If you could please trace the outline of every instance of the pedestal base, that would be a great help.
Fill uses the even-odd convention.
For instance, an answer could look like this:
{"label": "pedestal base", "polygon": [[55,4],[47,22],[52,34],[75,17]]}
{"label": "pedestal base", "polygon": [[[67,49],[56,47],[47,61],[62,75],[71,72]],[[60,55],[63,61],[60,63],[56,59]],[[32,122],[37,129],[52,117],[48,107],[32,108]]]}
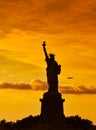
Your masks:
{"label": "pedestal base", "polygon": [[41,120],[45,122],[49,122],[52,123],[55,122],[53,123],[60,122],[62,120],[64,120],[63,107],[63,103],[65,100],[61,98],[61,94],[59,93],[50,93],[48,92],[43,95],[43,99],[40,99],[41,103],[41,113],[40,117],[41,115]]}

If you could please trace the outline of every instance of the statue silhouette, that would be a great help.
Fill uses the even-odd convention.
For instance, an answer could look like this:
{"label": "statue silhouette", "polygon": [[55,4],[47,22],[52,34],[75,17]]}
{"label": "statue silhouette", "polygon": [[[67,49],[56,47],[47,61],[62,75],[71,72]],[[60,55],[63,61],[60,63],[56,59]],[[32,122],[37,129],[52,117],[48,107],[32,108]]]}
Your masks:
{"label": "statue silhouette", "polygon": [[60,74],[61,69],[61,65],[58,65],[56,61],[55,60],[54,54],[50,54],[50,58],[48,55],[46,50],[46,46],[45,48],[46,44],[44,40],[43,44],[42,44],[46,59],[45,58],[47,65],[47,69],[46,67],[47,75],[47,80],[49,87],[48,92],[54,93],[58,93],[58,74]]}

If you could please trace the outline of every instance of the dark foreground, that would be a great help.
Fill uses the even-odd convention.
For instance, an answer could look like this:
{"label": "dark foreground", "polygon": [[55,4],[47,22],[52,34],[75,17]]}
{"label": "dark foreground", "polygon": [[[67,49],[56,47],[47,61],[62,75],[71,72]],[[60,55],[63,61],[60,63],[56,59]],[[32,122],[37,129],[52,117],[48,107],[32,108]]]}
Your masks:
{"label": "dark foreground", "polygon": [[81,116],[80,118],[77,114],[77,116],[72,116],[64,118],[62,122],[52,123],[53,122],[48,123],[50,122],[45,122],[40,119],[40,116],[34,116],[36,117],[30,116],[25,118],[21,120],[17,120],[16,122],[6,122],[6,120],[1,120],[0,123],[0,130],[96,130],[96,126],[94,126],[90,120],[86,119],[81,119]]}

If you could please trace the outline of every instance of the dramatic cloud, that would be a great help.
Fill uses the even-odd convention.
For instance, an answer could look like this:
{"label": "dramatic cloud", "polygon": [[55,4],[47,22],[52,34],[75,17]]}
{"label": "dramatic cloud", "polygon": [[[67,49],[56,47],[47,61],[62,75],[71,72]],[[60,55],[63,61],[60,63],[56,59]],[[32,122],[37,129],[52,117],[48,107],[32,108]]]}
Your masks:
{"label": "dramatic cloud", "polygon": [[0,1],[0,17],[0,33],[6,32],[7,33],[11,31],[13,29],[19,29],[27,31],[32,31],[47,32],[45,33],[51,32],[49,33],[53,32],[55,33],[61,31],[59,32],[70,31],[74,30],[83,31],[89,31],[91,34],[96,28],[95,29],[96,21],[96,1],[92,0],[68,0],[51,0],[47,1],[41,0],[18,0],[20,1],[14,0],[15,1],[11,0],[4,0]]}
{"label": "dramatic cloud", "polygon": [[38,79],[36,79],[32,81],[32,90],[39,90],[44,91],[48,89],[48,87],[47,83],[42,81]]}
{"label": "dramatic cloud", "polygon": [[[82,86],[75,87],[69,86],[59,86],[59,91],[63,94],[96,94],[96,87],[90,86],[92,87],[87,87],[82,85]],[[33,81],[32,84],[32,90],[39,90],[43,91],[48,90],[48,86],[46,82],[41,82],[43,81],[37,79]]]}
{"label": "dramatic cloud", "polygon": [[5,83],[0,84],[0,89],[13,89],[26,90],[32,89],[30,84],[18,83],[20,84],[15,83],[17,84],[9,83],[5,82]]}
{"label": "dramatic cloud", "polygon": [[[19,90],[17,89],[22,90],[26,90],[41,91],[47,91],[48,90],[48,86],[47,83],[42,81],[38,79],[36,79],[32,81],[32,84],[18,83],[19,84],[15,83],[17,84],[13,83],[9,83],[5,82],[0,84],[0,89],[15,89]],[[75,87],[69,86],[59,86],[59,91],[63,94],[96,94],[96,87],[92,86],[90,87],[86,87],[82,85],[82,86]]]}
{"label": "dramatic cloud", "polygon": [[0,89],[16,89],[19,90],[17,89],[22,90],[29,90],[40,91],[44,91],[48,89],[48,87],[47,83],[42,81],[38,79],[36,79],[32,81],[32,84],[20,83],[11,83],[5,82],[0,84]]}
{"label": "dramatic cloud", "polygon": [[86,87],[82,85],[83,86],[79,86],[75,88],[71,86],[60,86],[59,88],[61,93],[66,94],[96,94],[96,87],[90,86],[92,87]]}

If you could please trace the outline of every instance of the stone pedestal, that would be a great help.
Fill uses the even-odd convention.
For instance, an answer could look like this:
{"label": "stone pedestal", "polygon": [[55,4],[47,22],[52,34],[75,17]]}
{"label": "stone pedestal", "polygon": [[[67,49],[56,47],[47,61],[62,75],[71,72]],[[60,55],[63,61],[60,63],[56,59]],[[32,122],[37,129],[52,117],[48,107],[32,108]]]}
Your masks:
{"label": "stone pedestal", "polygon": [[44,93],[43,98],[44,99],[40,99],[41,103],[41,115],[40,116],[42,121],[45,122],[53,123],[60,122],[63,120],[64,120],[64,115],[63,110],[64,112],[63,107],[63,103],[65,100],[64,98],[63,100],[60,93],[54,93],[46,92],[48,93]]}

